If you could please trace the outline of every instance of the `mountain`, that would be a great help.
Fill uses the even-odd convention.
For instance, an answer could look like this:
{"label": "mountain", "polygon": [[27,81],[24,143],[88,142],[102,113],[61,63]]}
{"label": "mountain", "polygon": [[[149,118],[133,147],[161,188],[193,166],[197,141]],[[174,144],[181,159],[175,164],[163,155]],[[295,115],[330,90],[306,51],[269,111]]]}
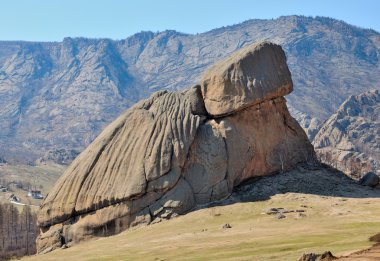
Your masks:
{"label": "mountain", "polygon": [[75,155],[86,147],[100,132],[109,123],[118,115],[140,99],[145,98],[154,91],[165,89],[176,90],[187,88],[199,81],[202,73],[210,64],[227,56],[245,46],[260,40],[268,39],[283,46],[287,55],[289,67],[294,81],[295,91],[287,97],[292,112],[321,123],[328,118],[346,98],[380,86],[380,34],[372,30],[359,28],[334,19],[321,17],[286,16],[270,20],[250,20],[236,25],[225,27],[194,35],[183,34],[175,31],[154,32],[142,32],[122,40],[71,38],[66,38],[61,42],[17,42],[6,41],[0,42],[0,146],[0,156],[6,159],[34,160],[45,155],[57,155],[49,158],[66,158],[66,155]]}
{"label": "mountain", "polygon": [[44,153],[50,148],[59,148],[65,145],[69,148],[81,150],[84,145],[92,141],[101,127],[114,118],[116,111],[121,111],[136,102],[141,96],[142,88],[137,88],[134,81],[127,71],[127,65],[121,58],[113,43],[108,40],[78,40],[66,39],[61,43],[3,43],[3,49],[12,49],[9,47],[16,45],[14,54],[9,53],[8,58],[4,60],[0,72],[0,99],[3,105],[0,109],[1,125],[0,135],[2,144],[3,153],[18,153],[25,151]]}
{"label": "mountain", "polygon": [[323,125],[315,137],[313,144],[322,161],[335,167],[353,177],[360,178],[366,173],[371,171],[380,175],[380,92],[375,90],[349,97],[339,108]]}

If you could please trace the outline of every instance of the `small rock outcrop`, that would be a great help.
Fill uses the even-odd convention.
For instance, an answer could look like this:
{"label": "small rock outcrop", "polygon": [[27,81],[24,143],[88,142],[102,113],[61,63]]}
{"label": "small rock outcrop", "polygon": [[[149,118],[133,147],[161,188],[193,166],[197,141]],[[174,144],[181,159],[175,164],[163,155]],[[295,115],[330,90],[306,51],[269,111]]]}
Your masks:
{"label": "small rock outcrop", "polygon": [[379,233],[377,234],[376,234],[370,237],[369,240],[373,242],[380,243],[380,233]]}
{"label": "small rock outcrop", "polygon": [[333,255],[330,251],[327,251],[321,254],[310,253],[304,254],[297,260],[300,261],[330,261],[338,259],[338,258]]}
{"label": "small rock outcrop", "polygon": [[359,182],[363,185],[372,187],[376,187],[380,182],[380,178],[373,172],[368,172],[361,178]]}
{"label": "small rock outcrop", "polygon": [[288,112],[284,95],[292,91],[292,83],[285,56],[280,46],[265,42],[248,47],[210,69],[201,84],[183,92],[159,92],[133,106],[106,128],[87,149],[78,156],[59,180],[42,204],[38,218],[40,230],[37,246],[39,252],[47,251],[92,237],[113,235],[133,226],[158,222],[187,212],[196,206],[225,198],[231,194],[234,187],[251,178],[281,172],[292,168],[300,162],[315,164],[314,150],[305,133]]}
{"label": "small rock outcrop", "polygon": [[317,153],[321,161],[333,166],[354,178],[359,179],[368,172],[373,172],[380,176],[380,93],[377,89],[354,96],[349,97],[340,107],[323,125],[315,137],[313,143]]}

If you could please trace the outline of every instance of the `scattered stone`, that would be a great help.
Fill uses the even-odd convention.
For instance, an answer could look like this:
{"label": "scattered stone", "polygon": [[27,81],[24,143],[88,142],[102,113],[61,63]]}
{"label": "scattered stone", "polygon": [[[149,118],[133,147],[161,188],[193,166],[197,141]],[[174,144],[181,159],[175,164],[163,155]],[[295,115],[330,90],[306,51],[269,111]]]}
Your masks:
{"label": "scattered stone", "polygon": [[302,213],[298,213],[297,216],[297,218],[302,218],[306,217],[306,214]]}
{"label": "scattered stone", "polygon": [[299,258],[298,261],[329,261],[338,259],[329,251],[327,251],[322,254],[308,253],[303,254],[302,257]]}
{"label": "scattered stone", "polygon": [[373,172],[368,172],[360,179],[359,183],[362,185],[366,186],[375,187],[380,183],[380,179],[378,175],[377,175]]}
{"label": "scattered stone", "polygon": [[227,224],[224,224],[222,228],[225,229],[227,229],[232,228],[230,224],[229,223],[225,223]]}
{"label": "scattered stone", "polygon": [[162,218],[158,217],[157,217],[149,224],[154,224],[162,222]]}
{"label": "scattered stone", "polygon": [[179,216],[179,214],[177,213],[171,213],[170,218],[175,218]]}
{"label": "scattered stone", "polygon": [[280,213],[281,214],[279,214],[275,217],[278,219],[282,219],[286,218],[286,216]]}
{"label": "scattered stone", "polygon": [[65,244],[63,244],[61,248],[63,249],[67,249],[69,247]]}
{"label": "scattered stone", "polygon": [[268,209],[265,213],[265,214],[270,215],[277,215],[290,213],[299,212],[305,212],[305,210],[290,210],[282,208],[272,208]]}
{"label": "scattered stone", "polygon": [[162,259],[162,258],[156,257],[154,260],[162,261],[166,261],[166,259]]}
{"label": "scattered stone", "polygon": [[272,208],[268,209],[265,213],[268,215],[274,215],[279,213],[279,209],[277,208]]}

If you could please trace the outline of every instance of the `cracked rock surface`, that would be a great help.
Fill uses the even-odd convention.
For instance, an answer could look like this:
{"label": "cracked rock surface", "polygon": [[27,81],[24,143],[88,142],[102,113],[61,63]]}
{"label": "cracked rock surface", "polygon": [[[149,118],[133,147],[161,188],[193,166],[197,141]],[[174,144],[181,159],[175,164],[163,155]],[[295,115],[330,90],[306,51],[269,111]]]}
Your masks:
{"label": "cracked rock surface", "polygon": [[[220,79],[207,83],[207,91],[204,82],[184,92],[172,92],[162,91],[154,94],[148,99],[140,102],[125,112],[105,129],[86,150],[77,157],[51,191],[41,206],[38,221],[41,232],[37,241],[38,252],[44,252],[93,237],[113,235],[134,226],[158,222],[187,212],[200,205],[225,198],[231,194],[234,187],[251,178],[268,175],[291,169],[300,162],[311,164],[315,163],[314,150],[305,133],[295,120],[290,116],[283,96],[292,90],[292,83],[285,56],[280,46],[267,42],[250,46],[221,62],[222,66],[218,70],[218,64],[205,73],[204,79]],[[231,98],[228,108],[224,108],[225,104],[210,105],[208,101],[215,101],[224,95]],[[220,77],[225,68],[236,68],[233,78]],[[261,79],[255,84],[246,84],[245,79]],[[221,112],[210,113],[215,107]]]}
{"label": "cracked rock surface", "polygon": [[367,172],[373,172],[380,176],[380,92],[377,90],[373,90],[353,96],[350,96],[330,118],[322,125],[313,142],[317,153],[321,161],[333,166],[350,176],[356,179],[361,179]]}

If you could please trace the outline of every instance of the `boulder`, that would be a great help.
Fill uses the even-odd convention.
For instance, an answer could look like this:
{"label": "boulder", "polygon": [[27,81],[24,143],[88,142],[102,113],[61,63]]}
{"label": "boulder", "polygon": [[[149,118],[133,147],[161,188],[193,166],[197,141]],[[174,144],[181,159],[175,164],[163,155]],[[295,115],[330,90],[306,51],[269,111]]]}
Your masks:
{"label": "boulder", "polygon": [[286,63],[286,57],[284,52],[280,46],[269,42],[262,42],[257,44],[248,46],[238,51],[231,56],[217,63],[208,70],[203,76],[201,82],[202,92],[208,113],[214,116],[223,116],[270,99],[284,96],[293,91],[293,85],[290,72]]}
{"label": "boulder", "polygon": [[[252,105],[247,101],[244,106],[233,109],[234,113],[223,117],[213,117],[204,102],[208,100],[202,95],[201,86],[195,86],[184,92],[161,91],[140,102],[125,112],[105,129],[86,150],[81,153],[69,167],[50,192],[41,206],[38,216],[38,223],[40,230],[38,241],[38,252],[46,252],[66,244],[72,244],[88,238],[112,235],[134,226],[150,224],[186,213],[197,206],[226,198],[231,194],[234,187],[251,178],[280,172],[295,167],[299,162],[315,163],[314,151],[305,133],[288,112],[285,99],[279,96],[286,94],[291,88],[291,79],[284,76],[288,72],[283,51],[279,46],[265,42],[245,50],[238,55],[240,62],[235,63],[236,56],[230,59],[232,68],[239,68],[238,72],[242,79],[250,79],[254,76],[265,96],[251,96]],[[221,82],[219,88],[232,88],[231,93],[237,95],[235,87]],[[249,93],[239,92],[244,97]],[[274,68],[279,72],[274,74]]]}
{"label": "boulder", "polygon": [[365,186],[375,187],[376,186],[380,183],[380,178],[376,174],[372,172],[368,172],[360,179],[359,183]]}

